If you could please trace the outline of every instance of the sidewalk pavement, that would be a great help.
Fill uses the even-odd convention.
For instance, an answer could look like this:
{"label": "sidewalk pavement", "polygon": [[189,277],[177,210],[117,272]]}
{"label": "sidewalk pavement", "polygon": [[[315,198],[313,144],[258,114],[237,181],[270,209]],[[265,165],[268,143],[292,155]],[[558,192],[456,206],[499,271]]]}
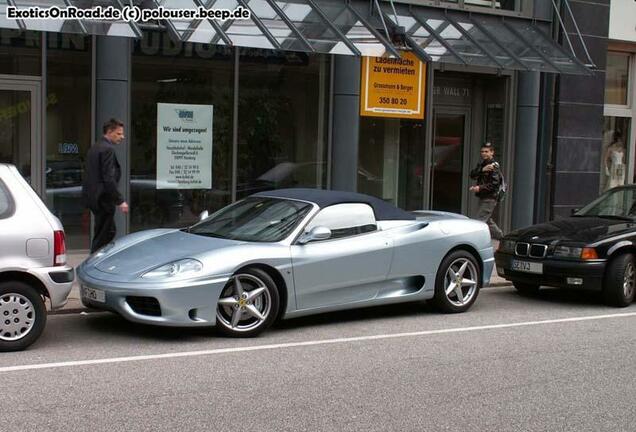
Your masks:
{"label": "sidewalk pavement", "polygon": [[[86,310],[86,309],[81,302],[80,298],[78,281],[76,279],[73,283],[72,289],[69,295],[67,304],[61,309],[54,311],[50,311],[51,314],[72,313],[77,313]],[[88,252],[81,252],[79,253],[67,253],[67,258],[68,264],[75,268],[77,268],[82,261],[88,256]],[[492,287],[501,286],[507,286],[511,283],[498,276],[495,268],[493,268],[493,272],[491,276],[490,283],[488,286]],[[495,249],[498,245],[498,241],[493,241]]]}

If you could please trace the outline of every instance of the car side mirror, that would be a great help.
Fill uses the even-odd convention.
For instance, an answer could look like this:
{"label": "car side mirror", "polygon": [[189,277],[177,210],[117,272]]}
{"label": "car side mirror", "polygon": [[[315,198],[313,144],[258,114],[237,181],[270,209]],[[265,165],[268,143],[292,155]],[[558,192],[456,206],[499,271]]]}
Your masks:
{"label": "car side mirror", "polygon": [[206,210],[202,211],[199,216],[199,221],[203,221],[204,219],[208,218],[209,214],[210,213]]}
{"label": "car side mirror", "polygon": [[578,208],[574,208],[572,209],[571,210],[571,215],[573,215],[577,213],[580,209]]}
{"label": "car side mirror", "polygon": [[330,239],[332,232],[329,228],[322,226],[317,226],[313,228],[308,232],[305,232],[298,241],[299,244],[305,244],[313,241]]}

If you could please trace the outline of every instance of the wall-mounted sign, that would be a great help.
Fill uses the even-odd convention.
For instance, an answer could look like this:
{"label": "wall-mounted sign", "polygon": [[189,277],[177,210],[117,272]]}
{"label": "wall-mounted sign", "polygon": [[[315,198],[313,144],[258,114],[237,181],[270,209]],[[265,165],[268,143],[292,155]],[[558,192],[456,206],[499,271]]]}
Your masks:
{"label": "wall-mounted sign", "polygon": [[157,189],[210,189],[212,176],[212,159],[213,137],[212,133],[213,105],[165,104],[159,103],[157,107]]}
{"label": "wall-mounted sign", "polygon": [[373,57],[362,57],[362,64],[360,106],[360,115],[366,116],[423,119],[425,110],[426,68],[426,64],[421,62],[412,52],[403,52],[401,58]]}

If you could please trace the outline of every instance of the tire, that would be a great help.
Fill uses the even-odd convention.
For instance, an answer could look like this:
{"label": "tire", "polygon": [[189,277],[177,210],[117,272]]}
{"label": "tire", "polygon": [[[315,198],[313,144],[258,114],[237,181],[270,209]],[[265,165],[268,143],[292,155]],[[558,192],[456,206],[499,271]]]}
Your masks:
{"label": "tire", "polygon": [[43,299],[36,289],[26,283],[18,281],[9,281],[0,283],[0,352],[17,351],[25,349],[37,340],[41,334],[46,324],[47,314]]}
{"label": "tire", "polygon": [[522,295],[526,296],[530,296],[537,295],[539,291],[540,285],[518,282],[513,282],[513,284],[517,291]]}
{"label": "tire", "polygon": [[[441,311],[447,313],[459,313],[467,311],[475,301],[479,293],[481,276],[480,268],[476,260],[472,254],[464,250],[456,250],[446,256],[441,263],[436,276],[435,285],[435,294],[433,300],[434,306]],[[458,291],[456,282],[461,278],[464,281]],[[465,264],[462,274],[460,272]],[[450,289],[452,284],[455,289]]]}
{"label": "tire", "polygon": [[620,255],[611,260],[607,266],[603,283],[603,294],[606,304],[617,307],[624,307],[628,306],[633,302],[636,289],[636,264],[633,254],[628,253]]}
{"label": "tire", "polygon": [[[277,285],[266,272],[257,268],[249,268],[240,271],[233,275],[222,291],[217,305],[216,326],[221,333],[230,337],[254,337],[269,327],[275,320],[278,314],[280,299]],[[241,282],[238,290],[236,281]],[[259,293],[255,293],[258,289]]]}

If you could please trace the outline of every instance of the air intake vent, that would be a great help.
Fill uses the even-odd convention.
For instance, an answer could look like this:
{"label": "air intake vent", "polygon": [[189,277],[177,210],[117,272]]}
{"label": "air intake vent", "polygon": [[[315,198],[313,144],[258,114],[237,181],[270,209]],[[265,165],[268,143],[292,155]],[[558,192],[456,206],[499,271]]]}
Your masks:
{"label": "air intake vent", "polygon": [[157,316],[161,316],[161,309],[158,301],[156,298],[150,297],[127,296],[126,300],[128,304],[135,313],[142,315]]}

